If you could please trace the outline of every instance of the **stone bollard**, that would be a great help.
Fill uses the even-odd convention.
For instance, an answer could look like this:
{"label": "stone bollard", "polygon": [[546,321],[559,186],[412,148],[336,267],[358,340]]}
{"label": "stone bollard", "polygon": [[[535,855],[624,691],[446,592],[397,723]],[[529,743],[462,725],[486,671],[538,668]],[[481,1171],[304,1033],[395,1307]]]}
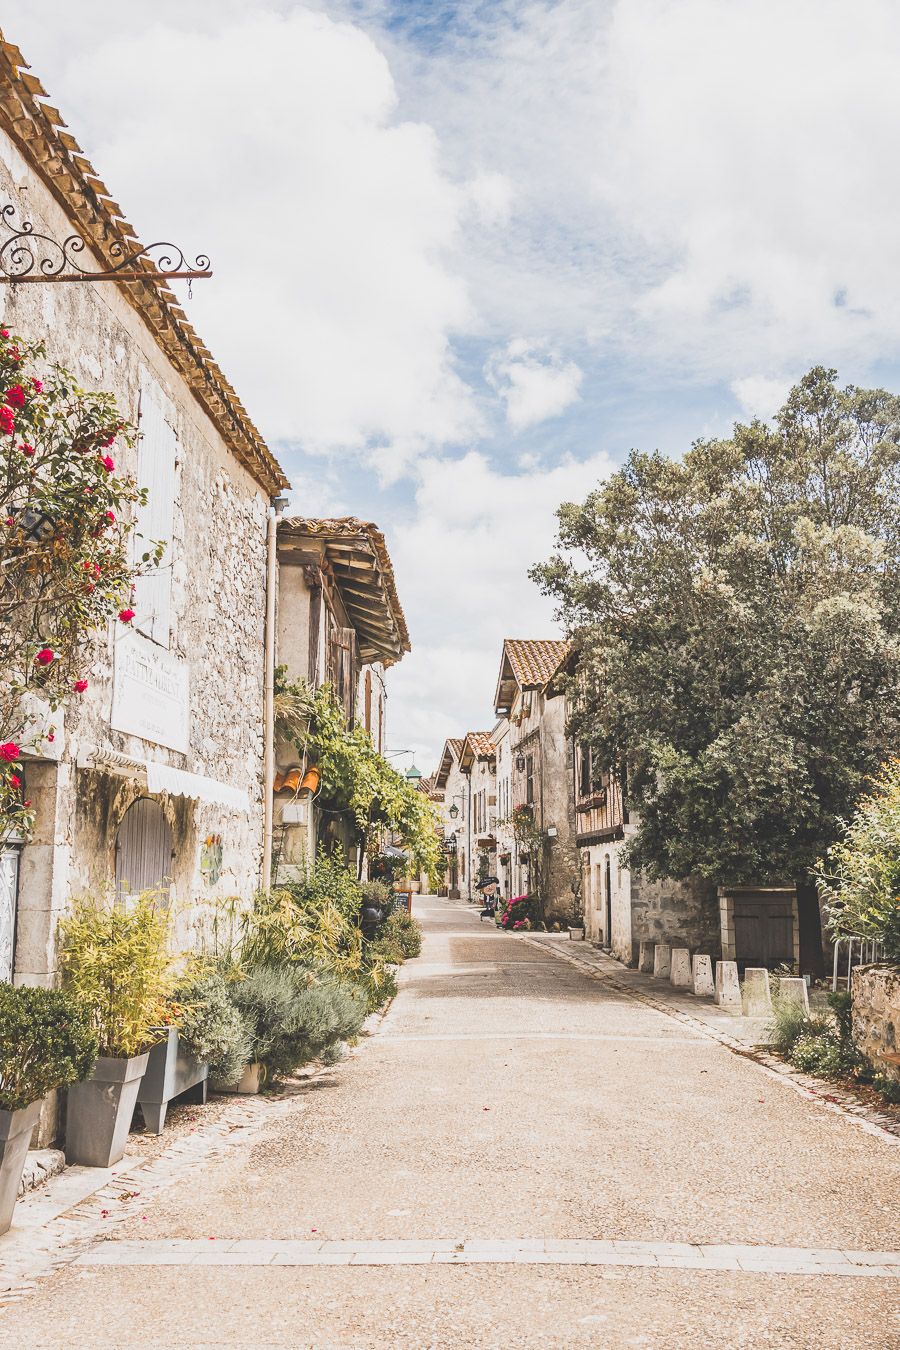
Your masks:
{"label": "stone bollard", "polygon": [[671,945],[666,943],[655,943],[654,956],[653,975],[657,978],[669,978],[671,967]]}
{"label": "stone bollard", "polygon": [[644,973],[653,973],[654,965],[654,961],[655,943],[650,942],[640,941],[639,948],[638,971]]}
{"label": "stone bollard", "polygon": [[698,996],[711,997],[715,995],[715,984],[713,974],[712,957],[698,954],[693,957],[692,968],[694,994]]}
{"label": "stone bollard", "polygon": [[726,1011],[741,1013],[742,1008],[740,986],[736,961],[720,961],[716,963],[715,976],[715,1003]]}
{"label": "stone bollard", "polygon": [[670,982],[674,987],[691,989],[692,985],[691,958],[689,948],[673,948],[671,953]]}
{"label": "stone bollard", "polygon": [[797,977],[786,977],[779,980],[777,996],[779,1002],[790,1005],[797,1005],[808,1017],[810,1012],[808,989],[805,979]]}
{"label": "stone bollard", "polygon": [[765,1017],[771,1014],[772,1006],[768,970],[764,968],[749,968],[745,968],[743,988],[743,1006],[745,1015],[753,1017]]}

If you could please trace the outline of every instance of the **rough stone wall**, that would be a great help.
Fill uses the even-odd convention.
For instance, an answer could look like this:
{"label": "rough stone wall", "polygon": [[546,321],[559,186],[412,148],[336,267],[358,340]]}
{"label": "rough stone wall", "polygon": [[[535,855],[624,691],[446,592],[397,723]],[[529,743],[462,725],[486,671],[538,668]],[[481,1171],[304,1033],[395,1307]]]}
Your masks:
{"label": "rough stone wall", "polygon": [[675,881],[669,879],[651,880],[643,873],[631,873],[631,940],[633,951],[641,941],[668,942],[713,955],[719,955],[721,950],[718,902],[714,885],[699,879]]}
{"label": "rough stone wall", "polygon": [[[4,287],[3,320],[24,337],[46,339],[49,359],[69,367],[83,386],[111,391],[126,419],[136,422],[142,381],[153,380],[171,405],[178,446],[172,544],[169,652],[188,664],[190,684],[190,745],[186,754],[110,729],[113,676],[113,644],[120,631],[114,624],[98,649],[87,694],[68,710],[55,747],[61,762],[29,762],[25,773],[38,798],[37,834],[22,854],[16,976],[21,982],[51,981],[56,967],[49,931],[71,892],[112,880],[112,843],[121,815],[139,791],[134,780],[85,772],[74,766],[79,748],[90,745],[214,778],[249,793],[250,812],[159,795],[157,799],[175,827],[177,891],[180,906],[211,893],[249,896],[258,883],[262,844],[263,659],[266,495],[233,455],[182,379],[162,354],[149,330],[113,284]],[[19,186],[28,185],[26,217],[59,239],[72,228],[58,205],[4,136],[0,136],[0,193],[20,205]],[[222,835],[223,857],[220,877],[211,887],[200,869],[200,845],[208,835]],[[119,469],[137,473],[138,447],[118,442],[113,453]]]}
{"label": "rough stone wall", "polygon": [[877,1065],[880,1072],[900,1083],[900,1066],[877,1059],[880,1054],[900,1055],[900,968],[894,966],[871,965],[858,967],[851,972],[853,1036],[858,1048]]}
{"label": "rough stone wall", "polygon": [[555,828],[558,833],[548,841],[546,870],[547,880],[546,914],[549,919],[568,920],[576,907],[576,891],[580,881],[579,856],[575,846],[575,821],[573,791],[573,755],[571,738],[566,735],[566,700],[560,695],[553,697],[535,696],[540,705],[540,738],[541,746],[539,795],[542,829]]}

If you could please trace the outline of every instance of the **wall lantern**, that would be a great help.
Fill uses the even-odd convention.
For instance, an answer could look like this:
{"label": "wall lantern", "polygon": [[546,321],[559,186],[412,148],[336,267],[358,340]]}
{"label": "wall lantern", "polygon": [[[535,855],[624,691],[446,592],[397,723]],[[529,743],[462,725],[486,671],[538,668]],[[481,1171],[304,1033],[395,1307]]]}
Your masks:
{"label": "wall lantern", "polygon": [[519,772],[523,772],[526,767],[526,760],[524,755],[520,754],[516,756],[515,767]]}
{"label": "wall lantern", "polygon": [[459,810],[458,806],[454,802],[449,809],[448,813],[451,819],[456,820],[459,815]]}

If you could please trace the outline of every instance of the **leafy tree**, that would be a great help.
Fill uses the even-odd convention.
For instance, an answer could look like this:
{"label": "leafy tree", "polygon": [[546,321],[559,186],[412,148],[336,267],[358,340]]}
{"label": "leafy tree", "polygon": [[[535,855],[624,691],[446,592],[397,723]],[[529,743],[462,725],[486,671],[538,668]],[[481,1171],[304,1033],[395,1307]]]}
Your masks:
{"label": "leafy tree", "polygon": [[842,838],[832,849],[825,864],[821,865],[819,879],[828,900],[829,926],[835,935],[849,935],[883,943],[888,959],[900,962],[900,760],[894,759],[885,766],[872,791],[861,800]]}
{"label": "leafy tree", "polygon": [[559,511],[559,552],[531,574],[556,600],[579,657],[572,683],[573,731],[624,777],[628,804],[641,820],[629,850],[631,861],[657,876],[698,874],[724,882],[802,879],[839,834],[841,818],[847,815],[900,733],[900,399],[882,390],[837,387],[836,372],[816,367],[795,386],[774,422],[737,425],[729,439],[697,442],[681,461],[639,452],[580,505],[566,504]]}
{"label": "leafy tree", "polygon": [[[134,615],[128,603],[132,584],[141,567],[133,564],[129,539],[134,507],[146,499],[131,478],[117,473],[112,449],[118,437],[131,444],[131,429],[121,420],[112,395],[82,391],[71,374],[58,365],[45,365],[45,346],[13,336],[0,326],[0,837],[12,827],[27,831],[31,822],[30,804],[22,799],[21,747],[34,737],[47,712],[88,689],[87,673],[108,620],[117,616],[126,624]],[[143,560],[146,566],[159,560],[159,549],[149,544]]]}

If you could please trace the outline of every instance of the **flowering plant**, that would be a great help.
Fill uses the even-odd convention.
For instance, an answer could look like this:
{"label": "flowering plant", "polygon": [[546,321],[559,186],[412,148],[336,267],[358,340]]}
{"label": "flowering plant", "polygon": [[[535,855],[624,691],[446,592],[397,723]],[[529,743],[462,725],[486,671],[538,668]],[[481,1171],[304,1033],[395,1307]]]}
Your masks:
{"label": "flowering plant", "polygon": [[501,927],[508,930],[518,931],[524,928],[529,930],[531,926],[531,896],[524,894],[509,899],[502,912],[499,921]]}
{"label": "flowering plant", "polygon": [[134,430],[121,419],[112,394],[82,390],[68,370],[45,363],[45,345],[18,338],[0,325],[0,744],[0,838],[13,828],[26,833],[33,821],[29,802],[23,796],[22,747],[34,738],[38,720],[88,688],[87,672],[107,622],[119,612],[122,623],[134,616],[128,605],[135,577],[147,566],[159,562],[162,547],[149,544],[136,566],[129,543],[134,508],[146,500],[132,478],[117,472],[110,450],[118,438],[131,446]]}

